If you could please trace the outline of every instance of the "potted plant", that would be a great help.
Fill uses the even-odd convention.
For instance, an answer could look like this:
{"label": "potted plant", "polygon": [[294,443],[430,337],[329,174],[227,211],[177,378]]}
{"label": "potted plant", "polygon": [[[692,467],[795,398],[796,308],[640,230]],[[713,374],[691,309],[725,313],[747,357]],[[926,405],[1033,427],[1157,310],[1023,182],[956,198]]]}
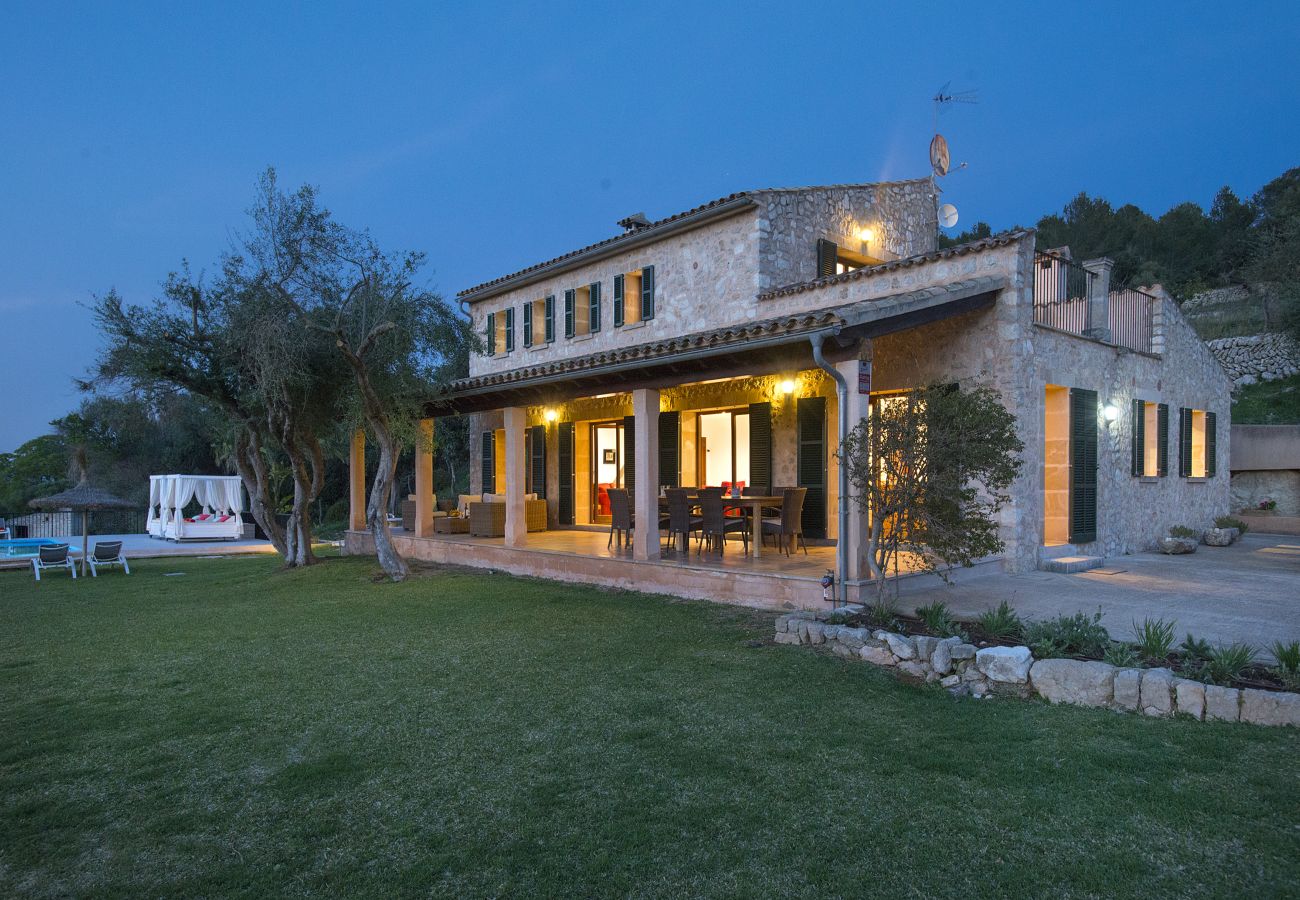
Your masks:
{"label": "potted plant", "polygon": [[1267,515],[1274,515],[1276,508],[1276,500],[1272,498],[1265,498],[1258,502],[1256,512]]}

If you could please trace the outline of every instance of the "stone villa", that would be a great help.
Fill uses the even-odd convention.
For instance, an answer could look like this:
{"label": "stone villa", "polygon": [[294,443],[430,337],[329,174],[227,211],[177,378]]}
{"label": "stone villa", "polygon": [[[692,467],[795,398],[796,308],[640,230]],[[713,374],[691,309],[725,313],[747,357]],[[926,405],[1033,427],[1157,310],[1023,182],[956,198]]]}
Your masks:
{"label": "stone villa", "polygon": [[[435,517],[429,454],[417,453],[417,491],[410,530],[394,532],[400,549],[412,557],[556,578],[758,604],[823,605],[820,577],[833,570],[842,596],[855,600],[868,577],[864,554],[867,517],[842,498],[835,453],[841,434],[896,392],[937,380],[994,387],[1017,418],[1027,461],[1002,517],[1003,556],[979,564],[1021,573],[1064,556],[1107,557],[1147,548],[1172,525],[1206,526],[1228,506],[1229,379],[1162,289],[1112,288],[1109,260],[1073,261],[1067,249],[1036,249],[1034,231],[1014,231],[938,250],[935,189],[929,179],[896,182],[746,191],[653,221],[638,215],[619,222],[623,233],[463,291],[459,297],[488,348],[447,396],[429,401],[429,417],[468,414],[472,431],[472,500],[496,505],[498,530],[468,535]],[[807,488],[800,520],[810,549],[787,558],[770,546],[725,543],[723,554],[664,547],[657,528],[636,529],[628,551],[609,547],[610,490],[627,489],[637,523],[658,521],[661,487],[733,484],[778,494],[783,485]],[[364,528],[363,442],[354,446],[353,552],[370,548]]]}

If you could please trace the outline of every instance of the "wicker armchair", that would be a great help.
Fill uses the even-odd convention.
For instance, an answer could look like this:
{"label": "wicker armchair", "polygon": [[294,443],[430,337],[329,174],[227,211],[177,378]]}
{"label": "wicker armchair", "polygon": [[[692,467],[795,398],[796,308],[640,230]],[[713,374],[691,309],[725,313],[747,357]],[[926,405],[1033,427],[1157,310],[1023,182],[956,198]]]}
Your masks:
{"label": "wicker armchair", "polygon": [[[470,502],[469,507],[469,531],[472,536],[504,537],[506,505],[504,502]],[[537,500],[525,500],[525,514],[527,531],[532,532],[547,530],[547,502],[543,499]]]}

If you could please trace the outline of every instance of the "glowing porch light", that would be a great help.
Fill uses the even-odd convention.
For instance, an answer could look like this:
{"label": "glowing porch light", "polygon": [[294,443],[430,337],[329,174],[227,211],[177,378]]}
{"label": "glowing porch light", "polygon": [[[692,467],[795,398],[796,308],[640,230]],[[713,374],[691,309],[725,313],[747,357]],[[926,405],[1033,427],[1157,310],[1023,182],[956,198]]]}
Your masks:
{"label": "glowing porch light", "polygon": [[789,379],[787,378],[780,383],[780,389],[783,394],[790,395],[794,393],[796,385],[793,379]]}
{"label": "glowing porch light", "polygon": [[549,423],[555,422],[558,417],[557,411],[553,409],[547,409],[544,414],[545,421]]}
{"label": "glowing porch light", "polygon": [[1108,422],[1113,422],[1117,420],[1119,416],[1119,408],[1113,404],[1106,404],[1102,410],[1103,418]]}

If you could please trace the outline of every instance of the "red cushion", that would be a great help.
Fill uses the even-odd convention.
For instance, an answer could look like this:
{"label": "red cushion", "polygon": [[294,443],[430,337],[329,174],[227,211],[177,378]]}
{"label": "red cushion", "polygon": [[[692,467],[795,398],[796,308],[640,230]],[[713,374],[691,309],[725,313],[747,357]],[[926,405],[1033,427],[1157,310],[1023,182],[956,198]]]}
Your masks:
{"label": "red cushion", "polygon": [[191,518],[185,518],[182,520],[186,523],[194,523],[195,520]]}
{"label": "red cushion", "polygon": [[217,518],[217,522],[222,523],[226,522],[233,517],[229,515],[223,515]]}
{"label": "red cushion", "polygon": [[202,522],[210,518],[211,514],[204,513],[199,515],[195,517],[194,521]]}

